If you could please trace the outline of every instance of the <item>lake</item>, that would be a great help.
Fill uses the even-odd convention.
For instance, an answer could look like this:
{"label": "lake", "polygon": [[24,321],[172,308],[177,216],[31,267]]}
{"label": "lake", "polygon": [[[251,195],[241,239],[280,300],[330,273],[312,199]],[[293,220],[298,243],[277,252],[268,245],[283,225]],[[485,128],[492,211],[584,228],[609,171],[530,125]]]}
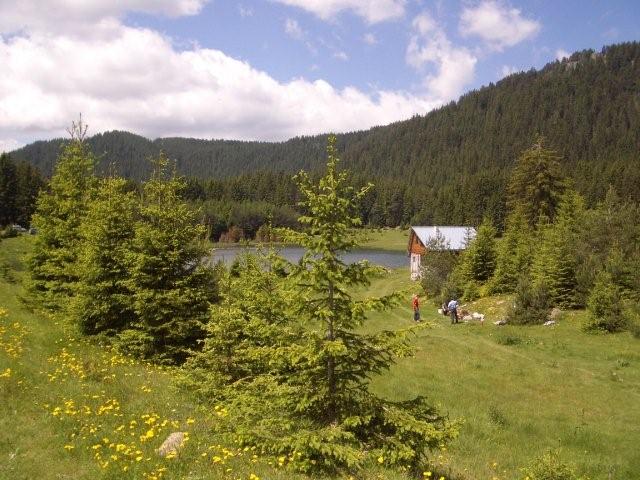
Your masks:
{"label": "lake", "polygon": [[[409,261],[406,253],[382,250],[368,249],[356,249],[344,255],[344,260],[348,263],[352,263],[363,260],[367,260],[371,263],[388,268],[408,267]],[[256,251],[255,247],[231,246],[227,247],[216,247],[213,251],[211,258],[213,263],[221,261],[228,265],[232,262],[239,253],[245,251]],[[288,246],[279,248],[280,255],[289,261],[294,263],[300,260],[304,250],[300,247],[290,247]]]}

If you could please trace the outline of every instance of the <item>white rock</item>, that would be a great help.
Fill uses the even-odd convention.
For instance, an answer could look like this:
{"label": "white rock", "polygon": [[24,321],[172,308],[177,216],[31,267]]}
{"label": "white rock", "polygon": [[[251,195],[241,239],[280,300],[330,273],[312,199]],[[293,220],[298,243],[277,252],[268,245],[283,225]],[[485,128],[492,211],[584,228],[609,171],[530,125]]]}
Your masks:
{"label": "white rock", "polygon": [[162,444],[156,451],[157,454],[165,458],[168,454],[175,453],[183,446],[185,437],[185,432],[172,432]]}

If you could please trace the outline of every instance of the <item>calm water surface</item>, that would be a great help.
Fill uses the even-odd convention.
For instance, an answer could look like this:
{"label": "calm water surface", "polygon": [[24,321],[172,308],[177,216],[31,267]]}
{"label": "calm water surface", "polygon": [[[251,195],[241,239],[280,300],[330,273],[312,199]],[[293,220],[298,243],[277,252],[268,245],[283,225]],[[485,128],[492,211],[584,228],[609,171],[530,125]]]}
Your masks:
{"label": "calm water surface", "polygon": [[[355,250],[344,255],[344,258],[347,263],[352,263],[363,260],[367,260],[373,264],[379,265],[388,268],[396,268],[408,266],[409,262],[406,252],[397,252],[381,250],[363,249]],[[230,246],[228,247],[214,248],[211,258],[214,264],[221,260],[226,264],[230,264],[240,252],[247,251],[254,252],[257,250],[253,247]],[[303,249],[300,247],[283,247],[279,249],[280,255],[291,262],[296,262],[302,257]]]}

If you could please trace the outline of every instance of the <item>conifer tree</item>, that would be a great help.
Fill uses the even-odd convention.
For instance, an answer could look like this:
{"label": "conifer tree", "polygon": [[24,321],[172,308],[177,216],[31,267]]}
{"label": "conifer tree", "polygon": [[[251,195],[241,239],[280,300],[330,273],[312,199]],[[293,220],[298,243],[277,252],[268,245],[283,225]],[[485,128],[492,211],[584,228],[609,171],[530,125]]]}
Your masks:
{"label": "conifer tree", "polygon": [[128,191],[126,179],[110,177],[99,181],[95,197],[87,204],[87,213],[80,227],[81,242],[78,263],[79,280],[72,309],[74,320],[84,334],[106,333],[112,335],[134,323],[135,317],[131,300],[132,293],[129,280],[129,260],[138,204],[133,192]]}
{"label": "conifer tree", "polygon": [[578,229],[584,215],[584,203],[582,197],[573,191],[569,191],[564,194],[558,209],[558,214],[554,223],[542,224],[538,227],[539,235],[539,241],[532,260],[532,277],[534,285],[544,284],[548,289],[552,304],[565,308],[571,308],[580,306],[580,298],[578,294],[578,284],[576,275],[578,263],[575,247]]}
{"label": "conifer tree", "polygon": [[161,154],[154,162],[154,171],[151,179],[143,185],[142,202],[136,224],[129,262],[131,273],[129,287],[133,293],[132,302],[138,323],[121,333],[120,338],[124,348],[140,355],[145,355],[163,363],[180,363],[186,359],[188,350],[196,348],[203,337],[210,304],[217,296],[214,270],[203,263],[208,251],[204,243],[206,228],[198,222],[198,213],[180,197],[185,185],[184,181],[169,172],[167,158]]}
{"label": "conifer tree", "polygon": [[521,275],[529,273],[533,254],[534,244],[533,231],[529,225],[522,211],[518,207],[507,219],[506,229],[501,241],[497,246],[496,268],[491,283],[491,292],[496,293],[510,293],[514,291]]}
{"label": "conifer tree", "polygon": [[232,437],[242,443],[259,447],[263,452],[288,458],[294,468],[301,470],[355,470],[367,463],[376,462],[394,466],[415,467],[423,461],[428,450],[446,442],[455,434],[452,426],[421,398],[403,402],[389,402],[369,392],[368,383],[371,376],[387,371],[397,356],[410,353],[405,332],[383,331],[366,335],[357,331],[366,320],[368,310],[384,310],[396,302],[398,294],[377,298],[354,299],[351,294],[355,287],[367,285],[372,274],[380,270],[365,263],[345,264],[341,256],[356,246],[356,241],[350,232],[361,223],[355,215],[360,200],[369,187],[357,191],[346,183],[346,172],[338,172],[334,137],[329,137],[327,173],[315,185],[305,172],[296,177],[303,197],[302,208],[308,213],[298,220],[306,228],[300,232],[285,231],[286,239],[302,246],[306,250],[299,263],[288,265],[289,279],[293,284],[293,319],[304,327],[297,342],[285,349],[278,349],[265,364],[288,365],[284,373],[276,368],[255,377],[227,401],[229,407],[225,412]]}
{"label": "conifer tree", "polygon": [[555,151],[545,148],[543,137],[539,137],[534,145],[522,153],[512,173],[507,189],[509,206],[512,211],[520,207],[530,226],[535,226],[542,215],[552,222],[563,193],[566,188],[566,181],[561,171],[560,158]]}
{"label": "conifer tree", "polygon": [[587,329],[600,330],[612,333],[623,330],[627,325],[627,320],[622,303],[622,298],[620,290],[609,272],[603,271],[597,277],[593,288],[589,296],[587,306],[589,314],[589,319],[586,325]]}
{"label": "conifer tree", "polygon": [[18,181],[17,177],[16,166],[7,153],[2,153],[0,156],[0,227],[8,225],[17,220],[17,210],[16,199],[18,192]]}
{"label": "conifer tree", "polygon": [[39,171],[31,165],[25,162],[19,162],[16,164],[17,178],[17,187],[16,206],[17,214],[16,221],[20,226],[28,227],[31,223],[31,218],[34,213],[39,192],[44,187],[45,183]]}
{"label": "conifer tree", "polygon": [[28,287],[30,292],[48,308],[57,308],[61,297],[72,295],[78,280],[77,259],[80,241],[79,227],[86,213],[86,206],[95,186],[94,165],[94,157],[84,139],[86,128],[81,119],[78,125],[74,122],[70,131],[72,139],[62,148],[54,174],[51,179],[48,191],[43,191],[39,196],[32,224],[38,231],[29,264],[31,276]]}
{"label": "conifer tree", "polygon": [[181,383],[209,403],[228,400],[240,391],[244,384],[263,374],[286,375],[292,365],[285,354],[292,349],[296,350],[302,331],[299,323],[292,318],[293,297],[285,279],[278,273],[283,261],[272,252],[268,255],[241,254],[234,263],[233,268],[218,274],[221,300],[212,309],[202,350],[190,357],[185,365],[187,374]]}
{"label": "conifer tree", "polygon": [[496,261],[496,248],[495,241],[496,231],[490,219],[486,218],[479,227],[476,236],[470,243],[468,247],[464,252],[462,262],[462,267],[469,281],[484,282],[490,279],[494,272]]}

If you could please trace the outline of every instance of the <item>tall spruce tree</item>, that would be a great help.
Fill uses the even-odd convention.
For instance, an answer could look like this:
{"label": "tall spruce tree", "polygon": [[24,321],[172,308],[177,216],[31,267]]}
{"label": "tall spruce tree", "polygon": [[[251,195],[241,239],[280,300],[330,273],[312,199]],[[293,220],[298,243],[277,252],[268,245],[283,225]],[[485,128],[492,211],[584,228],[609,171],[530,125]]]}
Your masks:
{"label": "tall spruce tree", "polygon": [[29,259],[30,279],[28,286],[30,292],[47,307],[54,309],[59,308],[59,299],[73,294],[78,280],[77,257],[81,238],[79,227],[86,213],[86,205],[93,192],[96,180],[94,173],[94,157],[84,139],[86,129],[81,120],[79,124],[74,123],[71,130],[72,138],[62,149],[48,190],[40,193],[32,223],[38,230],[32,254]]}
{"label": "tall spruce tree", "polygon": [[554,223],[541,224],[538,228],[539,236],[539,241],[532,260],[532,277],[534,285],[546,285],[553,304],[565,308],[574,308],[582,304],[578,291],[577,271],[578,265],[578,257],[575,248],[579,227],[584,217],[584,200],[576,192],[569,190],[564,194]]}
{"label": "tall spruce tree", "polygon": [[522,153],[513,171],[507,188],[509,209],[513,210],[520,208],[531,226],[535,226],[542,216],[552,222],[563,193],[566,188],[566,181],[561,170],[560,157],[556,152],[545,147],[543,138],[539,137],[533,146]]}
{"label": "tall spruce tree", "polygon": [[81,242],[77,269],[79,277],[72,309],[74,320],[84,334],[104,333],[112,335],[121,331],[135,321],[131,297],[132,293],[129,280],[129,262],[138,205],[138,200],[128,188],[127,181],[121,178],[110,177],[100,180],[94,199],[88,202],[86,215],[80,226]]}
{"label": "tall spruce tree", "polygon": [[522,211],[518,208],[507,217],[506,228],[503,237],[497,247],[496,268],[491,283],[491,292],[496,293],[510,293],[515,291],[521,275],[527,275],[530,269],[534,246],[534,233]]}
{"label": "tall spruce tree", "polygon": [[496,243],[495,241],[496,231],[490,219],[486,218],[478,229],[476,237],[471,241],[468,247],[464,252],[462,262],[462,267],[469,280],[477,282],[485,282],[491,278],[494,272],[496,263]]}
{"label": "tall spruce tree", "polygon": [[258,446],[265,453],[281,456],[294,468],[307,471],[321,469],[332,471],[357,469],[368,463],[416,468],[424,460],[429,450],[447,442],[455,433],[454,427],[421,398],[403,402],[389,402],[368,391],[369,378],[388,370],[396,357],[410,352],[405,331],[388,331],[366,334],[357,331],[366,320],[368,311],[385,309],[396,302],[398,294],[377,298],[355,299],[352,294],[354,288],[368,284],[370,275],[380,270],[365,263],[346,264],[342,256],[357,245],[350,231],[361,223],[355,212],[368,187],[357,191],[347,184],[346,172],[338,172],[334,137],[329,137],[327,173],[315,185],[305,173],[300,173],[297,178],[303,199],[301,207],[308,213],[299,219],[304,228],[301,232],[285,232],[286,238],[302,246],[306,251],[299,263],[288,266],[289,278],[295,293],[292,318],[304,327],[298,340],[286,349],[275,349],[271,359],[265,359],[265,365],[280,364],[284,356],[289,365],[283,374],[276,369],[255,377],[229,399],[224,410],[232,437],[248,445]]}
{"label": "tall spruce tree", "polygon": [[162,153],[154,162],[153,177],[143,185],[142,202],[136,224],[129,261],[131,272],[129,287],[133,293],[132,304],[138,322],[120,334],[122,345],[135,353],[146,356],[163,363],[181,363],[186,359],[189,350],[198,348],[198,343],[204,336],[204,326],[207,320],[210,303],[217,298],[216,282],[213,269],[205,264],[205,258],[209,253],[205,243],[206,228],[198,222],[198,213],[180,197],[186,183],[170,171],[168,159]]}

